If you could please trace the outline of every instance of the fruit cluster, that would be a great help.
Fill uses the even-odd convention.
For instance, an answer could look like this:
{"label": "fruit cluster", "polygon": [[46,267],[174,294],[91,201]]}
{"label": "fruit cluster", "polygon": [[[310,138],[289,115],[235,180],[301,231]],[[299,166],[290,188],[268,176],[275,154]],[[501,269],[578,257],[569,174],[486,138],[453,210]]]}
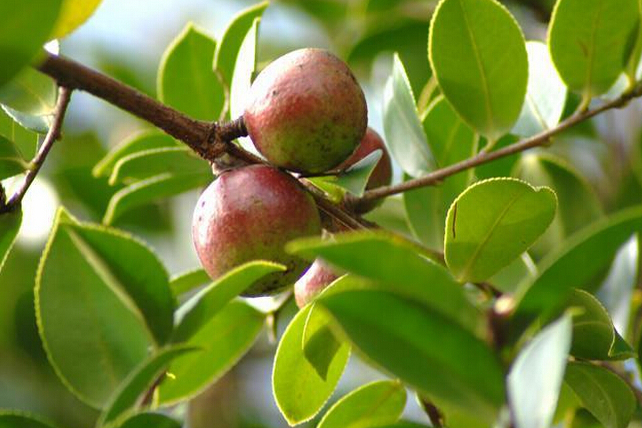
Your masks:
{"label": "fruit cluster", "polygon": [[[246,262],[258,259],[269,260],[286,265],[287,271],[267,275],[244,292],[244,296],[257,296],[276,293],[293,284],[309,266],[307,262],[286,252],[283,247],[290,239],[321,234],[320,215],[313,199],[289,172],[317,174],[334,169],[345,170],[375,150],[382,150],[383,154],[368,181],[367,189],[389,184],[392,177],[391,161],[381,138],[367,126],[367,107],[363,91],[347,65],[331,53],[320,49],[301,49],[282,56],[266,67],[258,76],[253,84],[243,117],[250,139],[269,164],[246,166],[224,172],[201,194],[193,216],[193,240],[202,265],[213,279]],[[318,260],[297,283],[295,290],[298,305],[303,306],[336,277],[329,266]],[[375,207],[371,205],[360,208],[360,214]]]}

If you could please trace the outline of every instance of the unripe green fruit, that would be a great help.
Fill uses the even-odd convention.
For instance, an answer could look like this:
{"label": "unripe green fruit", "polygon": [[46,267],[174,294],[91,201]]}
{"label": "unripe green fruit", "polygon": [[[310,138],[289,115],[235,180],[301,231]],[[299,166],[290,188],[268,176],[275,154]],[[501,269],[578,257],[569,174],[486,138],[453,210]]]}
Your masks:
{"label": "unripe green fruit", "polygon": [[[391,159],[384,142],[378,133],[368,127],[366,133],[358,147],[350,157],[342,163],[339,169],[346,169],[358,162],[376,150],[382,150],[382,155],[369,178],[366,189],[369,190],[388,185],[391,183],[393,173]],[[373,209],[382,202],[380,200],[376,200],[365,204],[358,205],[356,212],[359,214],[363,214]]]}
{"label": "unripe green fruit", "polygon": [[332,54],[324,50],[308,48],[294,51],[279,58],[266,67],[258,76],[251,87],[248,104],[244,114],[244,121],[249,135],[255,147],[271,164],[294,171],[308,173],[319,173],[332,169],[349,157],[364,136],[367,124],[367,108],[364,94],[356,79],[346,64]]}
{"label": "unripe green fruit", "polygon": [[244,297],[273,294],[292,284],[310,264],[304,260],[287,253],[284,248],[286,243],[297,238],[320,234],[321,230],[319,214],[314,200],[293,177],[274,168],[264,165],[253,165],[224,172],[200,196],[193,215],[192,232],[194,244],[202,266],[213,279],[246,262],[259,259],[273,261],[287,266],[287,271],[270,274],[255,283],[243,293]]}
{"label": "unripe green fruit", "polygon": [[302,277],[297,280],[294,287],[294,294],[297,305],[302,308],[314,299],[322,291],[339,276],[328,264],[321,259],[316,259]]}

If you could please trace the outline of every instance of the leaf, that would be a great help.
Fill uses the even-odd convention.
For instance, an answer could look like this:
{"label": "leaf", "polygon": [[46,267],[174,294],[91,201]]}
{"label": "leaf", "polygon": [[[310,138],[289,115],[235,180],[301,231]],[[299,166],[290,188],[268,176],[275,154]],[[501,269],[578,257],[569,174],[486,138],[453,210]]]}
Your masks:
{"label": "leaf", "polygon": [[507,9],[494,0],[442,0],[435,11],[431,23],[429,43],[429,57],[433,70],[443,94],[457,112],[478,132],[493,142],[510,130],[519,117],[526,93],[528,76],[528,61],[524,38],[521,29]]}
{"label": "leaf", "polygon": [[28,130],[21,126],[9,116],[0,108],[0,135],[16,145],[23,158],[29,159],[35,156],[38,143],[38,134]]}
{"label": "leaf", "polygon": [[516,324],[525,324],[538,316],[547,317],[558,312],[574,288],[590,290],[595,288],[595,282],[601,282],[602,276],[607,269],[617,251],[630,237],[633,233],[642,231],[642,207],[635,207],[617,213],[586,228],[576,234],[561,248],[550,254],[540,262],[537,276],[522,283],[515,297],[517,306],[514,317]]}
{"label": "leaf", "polygon": [[20,411],[6,410],[0,410],[0,428],[51,428],[54,426],[41,420],[32,415]]}
{"label": "leaf", "polygon": [[110,201],[103,220],[103,224],[110,225],[127,211],[133,208],[156,200],[173,196],[198,187],[204,186],[213,180],[210,173],[206,174],[201,173],[173,175],[169,173],[164,173],[135,183],[120,190],[113,195]]}
{"label": "leaf", "polygon": [[35,289],[36,311],[39,332],[49,360],[64,384],[82,400],[95,407],[101,407],[131,371],[145,358],[154,338],[161,344],[172,331],[173,300],[168,285],[167,274],[159,261],[148,248],[121,232],[90,225],[78,224],[64,210],[60,210],[39,266]]}
{"label": "leaf", "polygon": [[636,0],[559,0],[556,4],[551,20],[548,37],[550,50],[553,61],[562,79],[571,90],[581,93],[586,102],[592,97],[605,93],[615,82],[627,64],[639,24],[639,14]]}
{"label": "leaf", "polygon": [[481,323],[480,314],[467,299],[462,288],[445,269],[418,253],[418,247],[409,241],[383,233],[362,232],[337,234],[334,240],[325,240],[317,238],[297,240],[289,244],[286,248],[311,260],[320,257],[335,266],[378,283],[378,287],[418,301],[444,316],[473,331],[477,331]]}
{"label": "leaf", "polygon": [[225,30],[217,47],[213,65],[215,70],[219,73],[223,81],[229,87],[231,84],[241,47],[246,36],[253,26],[256,19],[261,18],[263,13],[269,4],[269,1],[263,1],[243,10],[233,17]]}
{"label": "leaf", "polygon": [[383,123],[386,145],[392,156],[403,170],[408,174],[414,177],[418,177],[435,169],[435,161],[427,142],[418,115],[415,105],[414,98],[404,67],[399,57],[395,54],[392,72],[386,83],[383,98]]}
{"label": "leaf", "polygon": [[274,272],[285,271],[287,267],[267,261],[252,261],[235,268],[224,275],[192,297],[177,310],[175,316],[175,322],[176,326],[173,341],[178,342],[185,341],[195,334],[202,328],[231,300],[249,287],[255,282],[266,275]]}
{"label": "leaf", "polygon": [[334,358],[341,348],[342,342],[336,338],[330,327],[328,318],[324,312],[315,306],[310,310],[305,323],[302,340],[302,347],[305,357],[323,380],[327,380],[328,371]]}
{"label": "leaf", "polygon": [[328,368],[326,379],[321,378],[315,369],[305,357],[302,347],[302,343],[305,324],[312,306],[308,306],[297,313],[285,331],[278,346],[275,357],[272,377],[273,391],[277,406],[290,426],[307,421],[316,415],[335,389],[349,358],[350,348],[348,344],[344,343],[334,357]]}
{"label": "leaf", "polygon": [[358,428],[383,425],[396,422],[403,412],[406,402],[406,392],[402,384],[397,381],[382,380],[373,382],[358,388],[343,397],[330,408],[318,424],[317,428]]}
{"label": "leaf", "polygon": [[595,192],[587,181],[573,166],[553,155],[544,153],[522,155],[521,159],[513,171],[515,175],[535,186],[546,186],[552,188],[558,199],[558,209],[550,227],[532,248],[531,253],[538,257],[561,245],[568,236],[603,216],[601,204]]}
{"label": "leaf", "polygon": [[483,180],[471,186],[456,199],[449,210],[446,223],[445,250],[445,260],[451,271],[460,282],[479,282],[484,281],[517,258],[533,244],[546,230],[554,218],[557,202],[555,194],[551,189],[544,187],[534,188],[525,182],[510,178]]}
{"label": "leaf", "polygon": [[382,150],[375,150],[351,166],[335,178],[334,184],[359,197],[363,196],[366,186],[371,175],[377,165],[383,154]]}
{"label": "leaf", "polygon": [[159,388],[159,400],[164,406],[187,400],[202,392],[205,388],[231,369],[250,348],[256,340],[264,324],[264,315],[244,302],[240,301],[232,301],[225,306],[204,324],[184,345],[193,346],[203,349],[201,351],[180,357],[171,364],[168,370],[169,375],[164,379]]}
{"label": "leaf", "polygon": [[639,236],[633,236],[619,249],[611,266],[610,272],[598,291],[596,295],[605,307],[612,318],[616,331],[626,336],[628,331],[629,318],[631,309],[631,299],[638,275],[639,252]]}
{"label": "leaf", "polygon": [[12,142],[1,136],[0,137],[0,180],[19,174],[26,170],[30,166],[22,157],[17,147]]}
{"label": "leaf", "polygon": [[4,58],[0,70],[0,88],[22,69],[29,64],[43,44],[48,40],[60,10],[62,0],[3,0],[0,4],[0,58]]}
{"label": "leaf", "polygon": [[22,220],[22,212],[19,208],[14,211],[0,214],[0,271],[1,271],[14,244],[20,228]]}
{"label": "leaf", "polygon": [[258,31],[261,20],[260,16],[253,19],[252,25],[245,34],[239,50],[230,84],[230,118],[240,117],[243,113],[245,109],[246,100],[249,99],[249,94],[256,66],[256,55]]}
{"label": "leaf", "polygon": [[211,121],[218,119],[225,101],[225,96],[223,86],[212,69],[212,62],[216,48],[216,42],[193,25],[189,23],[169,46],[163,55],[159,68],[157,86],[157,91],[159,100],[196,119]]}
{"label": "leaf", "polygon": [[524,137],[530,137],[547,130],[554,128],[559,122],[565,106],[567,94],[567,89],[564,83],[560,78],[552,62],[548,48],[544,43],[529,40],[526,44],[529,67],[529,77],[526,98],[519,119],[511,132]]}
{"label": "leaf", "polygon": [[181,424],[173,419],[158,413],[141,413],[133,416],[117,427],[120,428],[181,428]]}
{"label": "leaf", "polygon": [[507,379],[508,399],[517,428],[547,428],[551,426],[562,383],[567,360],[571,344],[572,324],[570,315],[566,315],[544,329],[521,350],[512,366]]}
{"label": "leaf", "polygon": [[565,382],[570,386],[585,408],[606,428],[624,428],[628,427],[636,407],[635,397],[628,385],[615,374],[604,368],[587,363],[579,362],[572,362],[567,365]]}
{"label": "leaf", "polygon": [[7,114],[24,127],[42,134],[46,133],[51,125],[55,108],[57,96],[57,86],[51,78],[31,68],[27,68],[0,89],[0,103]]}
{"label": "leaf", "polygon": [[168,135],[156,130],[151,131],[145,131],[138,133],[124,141],[112,150],[93,168],[92,173],[95,177],[110,176],[116,164],[122,159],[129,155],[149,150],[164,148],[174,148],[179,147],[173,138]]}
{"label": "leaf", "polygon": [[211,282],[211,279],[207,273],[202,269],[195,269],[172,277],[169,285],[174,295],[175,296],[179,296]]}
{"label": "leaf", "polygon": [[93,14],[100,4],[102,0],[63,0],[60,14],[57,21],[51,36],[52,39],[59,39],[64,37],[83,24]]}
{"label": "leaf", "polygon": [[[408,220],[415,235],[425,244],[432,248],[441,250],[443,245],[445,220],[448,209],[453,201],[468,185],[472,179],[473,169],[466,172],[450,177],[438,186],[421,188],[403,194]],[[472,129],[466,125],[443,97],[438,97],[430,106],[423,118],[423,127],[432,151],[435,156],[438,167],[442,168],[471,157],[477,153],[477,137]]]}
{"label": "leaf", "polygon": [[494,420],[503,401],[503,378],[501,366],[490,348],[482,341],[460,326],[428,308],[415,302],[385,291],[369,290],[355,290],[321,296],[316,301],[328,310],[350,340],[368,359],[414,388],[430,396],[435,395],[459,409],[477,415],[479,419],[490,423]]}
{"label": "leaf", "polygon": [[211,170],[207,162],[196,156],[188,147],[168,147],[141,151],[123,157],[115,164],[108,182],[112,185],[119,183],[131,183],[151,178],[164,173],[175,175],[183,173],[202,173],[200,174],[211,176]]}
{"label": "leaf", "polygon": [[158,351],[139,366],[126,378],[112,397],[100,417],[98,422],[98,426],[102,426],[114,421],[136,406],[140,397],[151,389],[154,384],[170,363],[181,356],[192,352],[199,351],[198,348],[183,346],[172,346]]}
{"label": "leaf", "polygon": [[625,70],[629,80],[633,82],[637,80],[637,75],[638,67],[642,58],[642,31],[640,31],[642,28],[642,1],[638,0],[638,17],[639,21],[637,35],[628,64],[627,69]]}
{"label": "leaf", "polygon": [[489,283],[494,285],[497,288],[504,293],[508,293],[513,294],[521,283],[530,278],[534,278],[537,273],[537,269],[532,259],[527,253],[524,253],[507,266],[503,268],[489,279]]}

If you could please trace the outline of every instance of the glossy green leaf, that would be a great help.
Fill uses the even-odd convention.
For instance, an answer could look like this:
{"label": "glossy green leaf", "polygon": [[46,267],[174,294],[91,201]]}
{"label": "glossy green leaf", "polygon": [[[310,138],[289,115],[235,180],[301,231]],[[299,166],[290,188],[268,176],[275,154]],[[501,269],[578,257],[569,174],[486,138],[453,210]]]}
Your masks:
{"label": "glossy green leaf", "polygon": [[18,148],[23,158],[29,159],[35,156],[37,148],[39,136],[37,133],[26,129],[20,125],[1,109],[0,110],[0,136],[1,136],[14,143]]}
{"label": "glossy green leaf", "polygon": [[[35,304],[39,332],[50,363],[65,385],[81,399],[94,407],[102,407],[131,371],[145,358],[153,340],[142,314],[126,286],[133,287],[138,286],[142,296],[146,285],[156,286],[158,295],[163,291],[163,283],[150,282],[148,278],[160,278],[154,263],[138,253],[149,251],[129,238],[78,225],[65,211],[60,210],[41,261],[36,279]],[[96,248],[93,243],[110,244],[110,241],[120,241],[119,247],[125,252],[118,252],[118,247],[109,245]],[[122,280],[130,275],[140,281],[129,283]],[[158,299],[150,293],[150,304]],[[107,236],[108,240],[100,242],[101,235]],[[171,329],[171,307],[168,321]],[[129,271],[130,267],[136,267],[136,272]],[[89,241],[88,236],[98,238]]]}
{"label": "glossy green leaf", "polygon": [[399,57],[395,54],[392,72],[386,83],[383,96],[383,125],[385,136],[385,143],[391,154],[403,171],[414,177],[418,177],[435,169],[435,160],[426,140],[415,104],[414,97],[403,65]]}
{"label": "glossy green leaf", "polygon": [[61,38],[67,35],[83,24],[87,20],[88,20],[98,7],[102,0],[63,0],[62,7],[51,37],[53,39]]}
{"label": "glossy green leaf", "polygon": [[135,183],[122,189],[115,193],[110,201],[103,220],[103,224],[110,225],[127,211],[132,208],[157,200],[179,194],[195,188],[207,185],[212,179],[211,173],[206,174],[200,173],[171,175],[173,174],[165,173]]}
{"label": "glossy green leaf", "polygon": [[167,368],[172,361],[183,355],[193,352],[201,352],[198,348],[183,346],[173,346],[160,350],[151,356],[138,367],[126,378],[110,400],[100,417],[98,422],[99,426],[107,424],[114,421],[136,406],[140,398],[145,395]]}
{"label": "glossy green leaf", "polygon": [[571,344],[572,328],[571,315],[565,315],[559,320],[545,328],[526,345],[520,352],[512,366],[507,380],[508,396],[510,406],[515,419],[516,428],[547,428],[551,426],[563,379],[567,360]]}
{"label": "glossy green leaf", "polygon": [[125,140],[120,144],[114,148],[102,159],[96,165],[91,172],[95,177],[110,176],[116,164],[122,159],[130,155],[144,151],[165,148],[172,148],[179,147],[174,139],[168,135],[156,130],[151,131],[145,131],[137,134]]}
{"label": "glossy green leaf", "polygon": [[335,356],[340,349],[342,344],[341,340],[336,337],[330,326],[327,315],[320,309],[315,306],[310,310],[306,320],[302,337],[302,347],[305,357],[323,380],[327,380],[328,371]]}
{"label": "glossy green leaf", "polygon": [[176,329],[173,338],[175,342],[186,341],[208,323],[226,304],[261,278],[268,274],[286,270],[285,266],[266,261],[252,261],[244,264],[230,271],[210,285],[202,290],[187,301],[176,311],[175,318]]}
{"label": "glossy green leaf", "polygon": [[560,246],[564,240],[575,232],[600,218],[603,212],[600,201],[592,187],[580,174],[577,170],[568,163],[553,155],[545,153],[523,155],[512,171],[515,175],[535,186],[547,186],[554,190],[558,199],[558,208],[554,219],[550,227],[532,248],[531,253],[539,257]]}
{"label": "glossy green leaf", "polygon": [[369,290],[355,290],[322,296],[316,301],[330,312],[350,340],[368,359],[414,388],[430,396],[437,396],[460,410],[475,414],[485,422],[493,422],[504,399],[502,368],[489,346],[468,331],[439,314],[416,302],[385,291]]}
{"label": "glossy green leaf", "polygon": [[582,362],[573,362],[568,364],[566,371],[565,381],[572,389],[584,407],[606,428],[624,428],[628,427],[636,407],[635,396],[627,384],[615,374],[605,368]]}
{"label": "glossy green leaf", "polygon": [[637,284],[640,249],[639,240],[639,236],[634,236],[625,243],[617,252],[609,273],[607,277],[596,294],[612,318],[614,326],[619,333],[626,336],[628,331],[631,308],[631,300],[634,288]]}
{"label": "glossy green leaf", "polygon": [[29,166],[28,162],[23,159],[21,154],[16,146],[10,141],[0,135],[0,180],[19,174],[25,171]]}
{"label": "glossy green leaf", "polygon": [[342,174],[338,175],[333,183],[358,197],[362,196],[366,188],[370,176],[376,167],[382,155],[382,150],[375,150],[343,172]]}
{"label": "glossy green leaf", "polygon": [[573,318],[573,338],[570,354],[581,359],[596,360],[620,360],[630,358],[635,356],[634,352],[616,332],[607,311],[593,295],[582,290],[574,290],[568,303],[568,308],[576,308],[581,311]]}
{"label": "glossy green leaf", "polygon": [[288,423],[294,425],[308,420],[316,415],[335,389],[349,358],[350,350],[349,345],[344,343],[334,357],[327,370],[327,376],[324,380],[304,355],[302,344],[305,324],[312,306],[308,306],[300,311],[290,323],[282,337],[276,352],[272,376],[273,391],[277,406]]}
{"label": "glossy green leaf", "polygon": [[[475,177],[479,180],[501,177],[508,177],[513,176],[512,172],[516,163],[521,157],[520,152],[512,155],[506,156],[484,164],[480,165],[475,168]],[[511,134],[508,134],[501,138],[500,138],[494,146],[494,150],[499,150],[505,147],[511,146],[519,141],[518,137]],[[480,147],[487,148],[488,144],[487,140],[482,138],[479,143]]]}
{"label": "glossy green leaf", "polygon": [[22,220],[22,211],[18,209],[12,212],[0,214],[0,271],[1,271],[14,243],[20,228]]}
{"label": "glossy green leaf", "polygon": [[434,74],[444,95],[460,115],[478,132],[494,142],[512,128],[520,114],[526,93],[528,76],[528,61],[524,38],[520,27],[508,11],[495,0],[442,0],[434,13],[431,23],[429,45],[429,57]]}
{"label": "glossy green leaf", "polygon": [[269,4],[269,1],[263,1],[252,6],[240,12],[232,18],[222,36],[214,58],[214,68],[220,75],[225,84],[229,87],[231,84],[240,50],[247,33],[253,26],[255,19],[260,18]]}
{"label": "glossy green leaf", "polygon": [[20,411],[4,410],[0,410],[0,428],[52,428],[54,426],[32,415]]}
{"label": "glossy green leaf", "polygon": [[246,103],[249,98],[249,93],[256,69],[257,53],[257,42],[259,26],[261,21],[261,17],[255,17],[251,26],[244,35],[244,37],[239,49],[237,58],[230,84],[230,117],[235,118],[240,117],[244,112]]}
{"label": "glossy green leaf", "polygon": [[31,68],[27,68],[0,89],[0,101],[6,113],[22,126],[39,133],[46,133],[51,125],[57,97],[57,86],[51,78]]}
{"label": "glossy green leaf", "polygon": [[548,48],[544,43],[534,41],[526,42],[529,66],[529,77],[526,98],[519,118],[512,132],[523,137],[529,137],[553,128],[559,123],[565,105],[567,94],[567,89],[564,83],[560,78],[552,62]]}
{"label": "glossy green leaf", "polygon": [[186,293],[206,284],[211,283],[212,281],[208,274],[202,269],[195,269],[172,277],[169,285],[175,297]]}
{"label": "glossy green leaf", "polygon": [[[472,178],[473,170],[451,176],[438,186],[421,188],[403,194],[408,220],[416,237],[429,247],[442,250],[444,236],[444,227],[447,211],[451,204],[461,192],[465,190]],[[443,97],[438,97],[430,106],[423,118],[423,128],[436,159],[437,166],[442,168],[471,157],[477,152],[477,137],[472,129],[466,125]]]}
{"label": "glossy green leaf", "polygon": [[521,323],[526,323],[538,316],[550,316],[560,310],[573,288],[594,290],[599,283],[617,251],[630,237],[633,233],[642,231],[642,208],[634,207],[611,216],[594,224],[579,232],[566,242],[565,246],[547,256],[539,265],[538,276],[522,283],[516,297],[518,304],[514,318]]}
{"label": "glossy green leaf", "polygon": [[525,182],[511,178],[482,180],[471,186],[456,199],[449,210],[446,223],[445,250],[445,260],[451,271],[460,282],[473,282],[484,281],[517,258],[531,246],[533,242],[543,234],[554,218],[557,204],[555,193],[547,187],[534,188]]}
{"label": "glossy green leaf", "polygon": [[188,399],[195,396],[233,367],[250,348],[256,340],[264,324],[264,315],[244,302],[240,301],[232,301],[225,306],[205,324],[184,344],[197,347],[202,350],[178,358],[169,366],[168,375],[159,388],[159,399],[162,404],[174,404]]}
{"label": "glossy green leaf", "polygon": [[318,424],[317,428],[360,428],[384,425],[397,421],[404,409],[406,402],[406,392],[402,384],[397,381],[383,380],[385,381],[377,381],[361,386],[343,397],[330,408]]}
{"label": "glossy green leaf", "polygon": [[627,67],[625,71],[630,81],[637,81],[637,75],[639,65],[642,58],[642,0],[637,0],[638,4],[639,27],[637,32],[637,36],[634,45]]}
{"label": "glossy green leaf", "polygon": [[117,428],[181,428],[181,424],[173,419],[158,413],[140,413],[129,418]]}
{"label": "glossy green leaf", "polygon": [[0,88],[12,78],[31,61],[42,46],[49,38],[60,11],[62,0],[35,0],[31,1],[17,0],[3,0],[0,4],[0,58],[4,59],[0,69]]}
{"label": "glossy green leaf", "polygon": [[159,100],[196,119],[211,121],[218,119],[224,104],[225,97],[223,87],[217,76],[212,69],[212,63],[216,48],[216,42],[190,23],[183,30],[170,45],[164,53],[158,72],[157,91]]}
{"label": "glossy green leaf", "polygon": [[639,20],[638,5],[636,0],[558,0],[551,21],[548,38],[552,59],[561,77],[569,88],[582,94],[586,101],[607,91],[624,70],[629,59],[634,40],[637,35]]}
{"label": "glossy green leaf", "polygon": [[318,256],[339,268],[376,282],[378,288],[390,291],[418,301],[446,317],[473,331],[477,331],[481,323],[480,313],[471,304],[465,295],[461,286],[457,284],[447,270],[424,257],[416,245],[399,237],[381,233],[366,232],[368,233],[342,233],[332,240],[314,239],[302,239],[289,244],[288,249],[312,260]]}
{"label": "glossy green leaf", "polygon": [[115,164],[109,179],[109,184],[113,185],[117,183],[131,183],[147,179],[164,173],[176,175],[183,173],[200,173],[204,175],[211,175],[211,170],[209,164],[199,157],[195,155],[193,151],[187,147],[167,147],[140,151],[123,157]]}

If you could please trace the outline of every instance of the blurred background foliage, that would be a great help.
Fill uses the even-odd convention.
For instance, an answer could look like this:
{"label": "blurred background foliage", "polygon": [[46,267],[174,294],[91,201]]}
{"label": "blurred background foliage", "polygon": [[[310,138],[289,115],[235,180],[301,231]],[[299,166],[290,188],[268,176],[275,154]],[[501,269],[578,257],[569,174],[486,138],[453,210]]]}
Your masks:
{"label": "blurred background foliage", "polygon": [[[83,220],[100,222],[111,196],[120,188],[107,185],[107,178],[94,178],[90,171],[110,147],[150,126],[87,94],[75,93],[62,138],[24,202],[25,217],[19,239],[0,276],[0,376],[0,408],[16,408],[40,414],[68,428],[92,426],[97,414],[66,391],[47,364],[36,329],[33,305],[34,274],[56,208],[62,200],[69,210]],[[418,106],[427,106],[433,86],[427,56],[428,25],[436,2],[428,0],[274,0],[263,16],[259,40],[259,69],[276,57],[293,49],[311,46],[328,48],[349,62],[367,93],[370,126],[381,132],[381,104],[383,88],[392,66],[392,53],[397,51],[406,67]],[[562,234],[565,236],[604,214],[642,203],[642,147],[640,133],[642,106],[638,101],[632,109],[607,113],[560,136],[544,157],[533,151],[498,166],[538,184],[551,184],[576,212],[567,213]],[[156,71],[165,48],[189,21],[217,39],[232,16],[254,2],[242,0],[104,0],[92,19],[61,43],[61,53],[125,82],[152,96],[156,96]],[[256,346],[236,368],[188,405],[173,410],[187,416],[191,428],[220,427],[285,427],[272,398],[270,377],[274,346],[264,333]],[[190,237],[191,212],[199,192],[192,192],[160,202],[142,206],[119,218],[115,226],[141,236],[157,250],[172,275],[198,266]],[[506,0],[502,1],[519,20],[528,40],[544,40],[553,0]],[[401,197],[393,197],[371,215],[383,226],[409,234]],[[353,359],[339,387],[341,394],[379,375]],[[532,251],[536,260],[546,253],[561,237],[548,234]],[[276,324],[281,330],[296,309],[290,305]],[[416,406],[410,408],[408,417],[427,422]],[[567,114],[573,111],[575,100],[568,101]]]}

